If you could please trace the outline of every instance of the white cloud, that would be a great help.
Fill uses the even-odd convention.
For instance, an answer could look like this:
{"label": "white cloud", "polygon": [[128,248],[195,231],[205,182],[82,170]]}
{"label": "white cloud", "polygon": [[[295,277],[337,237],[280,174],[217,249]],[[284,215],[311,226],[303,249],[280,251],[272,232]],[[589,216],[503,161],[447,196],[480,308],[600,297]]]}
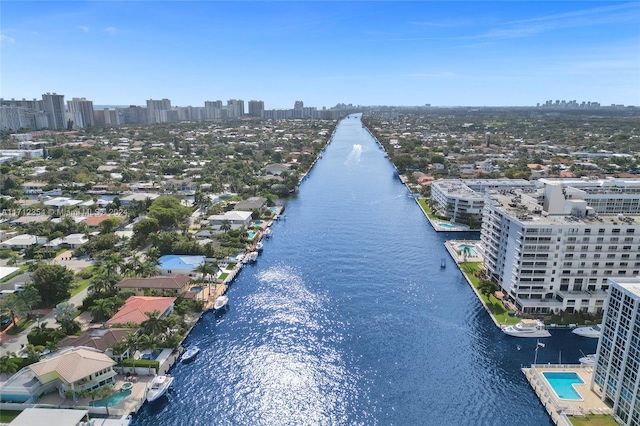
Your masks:
{"label": "white cloud", "polygon": [[114,35],[118,33],[118,32],[117,28],[110,26],[105,28],[104,28],[103,32],[104,31],[112,35]]}
{"label": "white cloud", "polygon": [[14,43],[15,41],[15,39],[11,37],[7,36],[3,34],[0,34],[0,42],[1,44],[8,43]]}
{"label": "white cloud", "polygon": [[84,32],[87,33],[89,33],[90,30],[88,26],[79,26],[78,28]]}

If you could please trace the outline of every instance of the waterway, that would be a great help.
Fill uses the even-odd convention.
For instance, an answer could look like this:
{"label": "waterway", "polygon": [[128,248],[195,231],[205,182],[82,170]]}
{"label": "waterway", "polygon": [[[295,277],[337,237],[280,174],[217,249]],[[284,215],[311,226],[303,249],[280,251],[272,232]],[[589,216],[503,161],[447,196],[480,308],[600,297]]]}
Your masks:
{"label": "waterway", "polygon": [[[552,423],[519,369],[534,362],[535,339],[510,338],[497,329],[443,247],[445,239],[479,238],[478,234],[435,233],[388,160],[356,116],[342,120],[322,157],[286,207],[286,220],[278,221],[257,263],[243,268],[227,293],[231,300],[225,313],[205,313],[185,343],[199,345],[201,352],[191,364],[176,364],[170,372],[176,378],[168,395],[152,404],[145,404],[133,420],[135,425],[501,425],[540,426]],[[538,363],[576,362],[582,353],[594,353],[596,340],[581,338],[564,330],[555,332],[538,351]],[[447,268],[440,268],[441,258],[447,258]]]}

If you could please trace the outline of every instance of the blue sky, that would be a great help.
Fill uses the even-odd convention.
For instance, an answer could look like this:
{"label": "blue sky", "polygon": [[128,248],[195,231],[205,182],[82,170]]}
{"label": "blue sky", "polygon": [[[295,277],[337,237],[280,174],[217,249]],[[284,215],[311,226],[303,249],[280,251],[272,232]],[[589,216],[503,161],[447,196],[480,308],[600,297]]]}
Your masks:
{"label": "blue sky", "polygon": [[204,100],[264,100],[266,108],[292,108],[295,100],[304,100],[305,106],[330,107],[340,102],[362,105],[511,106],[531,105],[551,99],[589,101],[611,104],[640,105],[640,2],[469,1],[378,1],[262,2],[176,1],[71,1],[67,2],[3,0],[0,6],[0,97],[38,99],[47,91],[65,95],[65,99],[83,96],[97,104],[143,105],[147,99],[169,98],[175,106],[203,106]]}

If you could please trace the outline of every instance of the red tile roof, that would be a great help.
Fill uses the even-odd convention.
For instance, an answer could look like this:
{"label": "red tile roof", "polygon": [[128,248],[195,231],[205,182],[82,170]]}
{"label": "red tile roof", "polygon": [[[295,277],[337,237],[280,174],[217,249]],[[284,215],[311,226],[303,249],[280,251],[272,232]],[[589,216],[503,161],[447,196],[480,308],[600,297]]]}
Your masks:
{"label": "red tile roof", "polygon": [[93,227],[97,226],[103,221],[110,218],[116,218],[121,220],[125,220],[127,218],[124,216],[114,215],[110,215],[104,214],[106,215],[95,216],[91,216],[86,219],[85,222],[89,227]]}
{"label": "red tile roof", "polygon": [[136,288],[159,289],[174,289],[179,290],[183,288],[187,283],[191,281],[190,277],[183,275],[176,275],[174,276],[163,276],[144,278],[136,278],[132,277],[121,280],[115,287],[118,288]]}
{"label": "red tile roof", "polygon": [[175,297],[157,297],[131,296],[116,314],[106,322],[110,325],[115,324],[120,324],[133,323],[140,324],[148,319],[146,312],[152,312],[156,310],[160,311],[161,316],[172,306],[176,299]]}

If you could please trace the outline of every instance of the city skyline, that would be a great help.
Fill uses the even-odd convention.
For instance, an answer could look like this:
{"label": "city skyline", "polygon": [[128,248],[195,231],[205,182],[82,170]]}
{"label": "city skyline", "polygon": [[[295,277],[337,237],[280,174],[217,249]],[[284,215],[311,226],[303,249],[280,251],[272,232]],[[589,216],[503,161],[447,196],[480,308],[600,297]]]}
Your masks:
{"label": "city skyline", "polygon": [[49,92],[90,99],[96,105],[143,105],[146,99],[170,98],[175,106],[200,106],[205,101],[236,99],[264,101],[266,109],[292,108],[296,100],[303,100],[305,105],[321,108],[343,103],[358,105],[509,106],[534,106],[549,99],[560,99],[630,105],[640,105],[640,4],[627,2],[198,2],[44,2],[3,2],[1,24],[2,65],[0,98],[33,98]]}

